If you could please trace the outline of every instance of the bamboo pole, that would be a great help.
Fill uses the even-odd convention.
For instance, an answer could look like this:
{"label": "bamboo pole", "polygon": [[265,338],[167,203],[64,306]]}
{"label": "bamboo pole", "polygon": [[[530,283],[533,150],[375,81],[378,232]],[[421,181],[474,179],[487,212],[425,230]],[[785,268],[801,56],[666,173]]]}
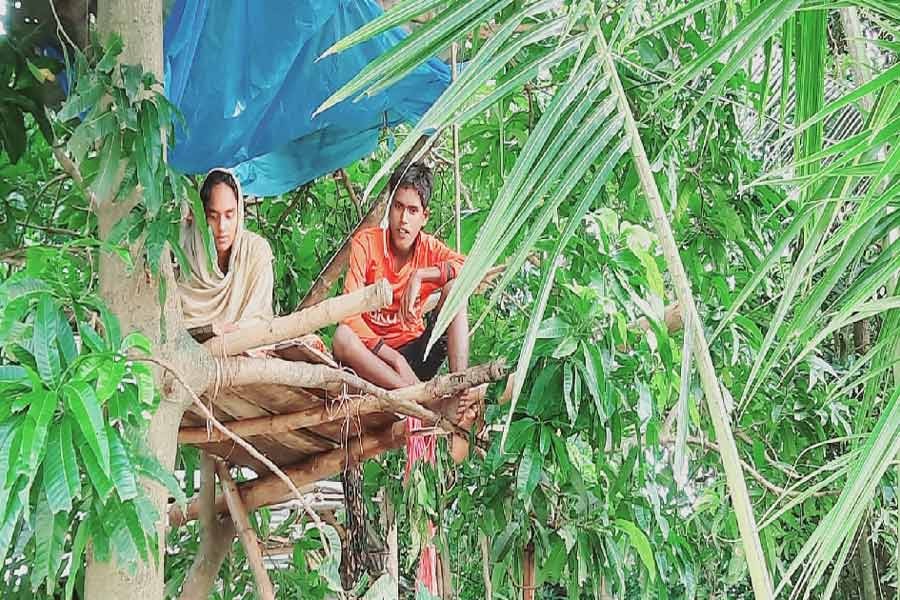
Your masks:
{"label": "bamboo pole", "polygon": [[255,580],[259,597],[263,600],[275,600],[274,589],[265,567],[257,536],[251,526],[246,508],[243,502],[239,491],[224,462],[217,462],[216,468],[222,487],[225,499],[243,546]]}
{"label": "bamboo pole", "polygon": [[611,93],[616,97],[624,123],[625,133],[629,138],[635,166],[652,215],[659,240],[684,318],[692,324],[694,350],[703,390],[719,444],[729,490],[739,529],[754,591],[757,600],[769,600],[773,598],[772,584],[761,545],[755,518],[719,382],[693,296],[690,282],[686,274],[642,141],[614,62],[602,32],[598,28],[596,38],[610,82]]}
{"label": "bamboo pole", "polygon": [[348,317],[388,306],[392,300],[392,289],[387,279],[382,279],[377,282],[348,294],[328,299],[316,305],[282,317],[275,318],[268,322],[241,328],[234,332],[214,337],[204,343],[214,356],[233,356],[248,350],[297,338],[331,324],[337,323]]}
{"label": "bamboo pole", "polygon": [[[323,404],[292,413],[265,416],[229,422],[225,424],[232,433],[242,437],[282,433],[346,418],[384,412],[417,413],[410,416],[425,416],[431,422],[439,418],[436,414],[423,413],[443,398],[455,395],[476,386],[500,379],[503,375],[503,365],[496,362],[473,367],[461,372],[442,375],[426,382],[395,390],[383,391],[378,395],[369,394],[364,396],[347,398],[333,408]],[[311,381],[302,381],[296,371],[305,363],[287,363],[273,359],[234,359],[255,365],[262,361],[277,361],[271,364],[266,364],[269,377],[262,377],[252,383],[274,383],[289,384],[304,383],[308,385],[323,383],[325,377]],[[200,444],[224,441],[231,438],[225,432],[218,430],[209,431],[205,426],[195,427],[184,427],[179,430],[178,443]],[[236,381],[246,385],[252,376],[245,375]],[[329,369],[323,365],[305,365],[305,368]],[[344,373],[336,369],[330,369],[331,373]]]}

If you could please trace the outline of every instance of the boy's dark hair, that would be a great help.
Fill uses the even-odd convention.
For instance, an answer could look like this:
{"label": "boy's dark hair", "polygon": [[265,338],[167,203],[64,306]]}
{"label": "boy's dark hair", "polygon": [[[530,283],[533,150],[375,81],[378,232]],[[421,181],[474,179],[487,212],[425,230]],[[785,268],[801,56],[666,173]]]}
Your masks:
{"label": "boy's dark hair", "polygon": [[233,192],[237,201],[240,201],[237,184],[232,175],[226,171],[220,170],[213,170],[207,176],[203,182],[200,191],[200,197],[205,210],[210,200],[212,190],[217,184],[226,184]]}
{"label": "boy's dark hair", "polygon": [[431,169],[422,162],[416,162],[407,166],[402,164],[391,176],[389,182],[389,189],[392,195],[398,190],[402,188],[414,189],[418,193],[423,209],[427,209],[433,189],[433,177]]}

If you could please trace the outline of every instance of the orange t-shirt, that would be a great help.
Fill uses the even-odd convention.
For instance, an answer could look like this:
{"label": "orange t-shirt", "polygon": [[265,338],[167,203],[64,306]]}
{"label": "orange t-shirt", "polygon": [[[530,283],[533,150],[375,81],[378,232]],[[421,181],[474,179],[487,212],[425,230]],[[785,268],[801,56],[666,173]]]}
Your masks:
{"label": "orange t-shirt", "polygon": [[463,264],[465,257],[449,248],[434,236],[421,232],[415,244],[412,256],[399,271],[394,271],[394,262],[387,238],[388,232],[379,227],[362,230],[352,238],[348,271],[345,278],[344,294],[386,278],[392,286],[393,298],[392,304],[378,311],[368,312],[343,320],[355,332],[368,348],[372,349],[381,340],[391,348],[398,348],[421,336],[425,329],[423,314],[425,301],[439,286],[433,283],[423,282],[415,309],[415,318],[412,323],[404,322],[400,316],[400,306],[410,275],[417,269],[437,266],[448,270],[448,279],[455,278]]}

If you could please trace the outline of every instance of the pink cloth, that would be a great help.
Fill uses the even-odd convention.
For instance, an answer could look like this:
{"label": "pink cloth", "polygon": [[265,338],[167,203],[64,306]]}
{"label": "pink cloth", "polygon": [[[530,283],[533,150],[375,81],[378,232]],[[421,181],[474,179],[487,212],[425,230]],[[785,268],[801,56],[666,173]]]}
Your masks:
{"label": "pink cloth", "polygon": [[[413,417],[406,417],[407,442],[406,444],[407,458],[405,477],[408,481],[413,465],[418,461],[425,461],[431,464],[435,464],[436,450],[436,437],[432,434],[423,434],[411,435],[421,429],[422,423],[420,419]],[[429,592],[436,595],[438,591],[437,566],[437,558],[436,549],[433,543],[428,543],[423,547],[417,574],[417,581],[424,585]],[[428,527],[429,540],[433,538],[435,528],[430,521]]]}

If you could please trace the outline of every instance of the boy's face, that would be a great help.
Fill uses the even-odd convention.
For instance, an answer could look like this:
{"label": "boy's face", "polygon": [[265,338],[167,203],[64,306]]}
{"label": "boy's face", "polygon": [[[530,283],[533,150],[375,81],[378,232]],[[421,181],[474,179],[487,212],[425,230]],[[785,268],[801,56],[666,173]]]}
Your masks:
{"label": "boy's face", "polygon": [[403,187],[396,190],[392,202],[389,214],[389,231],[392,243],[398,251],[405,253],[411,249],[421,230],[428,218],[428,210],[423,207],[418,193],[414,188]]}
{"label": "boy's face", "polygon": [[232,189],[223,182],[214,186],[210,193],[209,200],[205,208],[206,219],[212,231],[216,250],[219,255],[223,255],[231,249],[235,239],[238,221],[238,201]]}

